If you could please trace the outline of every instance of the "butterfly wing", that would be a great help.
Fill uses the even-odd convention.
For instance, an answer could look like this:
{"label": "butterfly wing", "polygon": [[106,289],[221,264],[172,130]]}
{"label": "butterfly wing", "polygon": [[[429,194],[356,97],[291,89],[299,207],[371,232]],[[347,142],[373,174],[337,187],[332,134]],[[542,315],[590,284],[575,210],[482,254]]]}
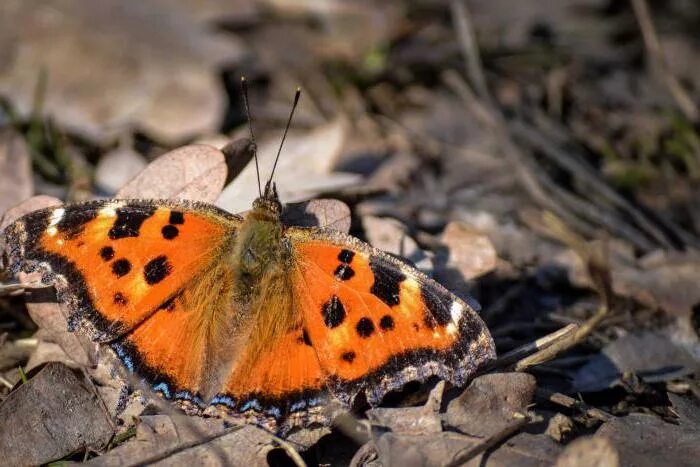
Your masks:
{"label": "butterfly wing", "polygon": [[[206,309],[219,309],[224,305],[216,302],[216,297],[223,296],[210,288],[206,296],[197,290],[206,281],[224,273],[223,269],[213,267],[232,240],[241,219],[210,206],[192,202],[109,200],[70,205],[36,211],[15,222],[6,231],[11,273],[41,271],[43,283],[55,285],[61,301],[68,305],[70,330],[79,326],[87,329],[93,339],[110,343],[129,369],[144,377],[164,393],[183,389],[194,395],[202,385],[204,362],[209,357],[206,346],[207,341],[197,329],[205,325]],[[222,280],[219,288],[231,282]]]}
{"label": "butterfly wing", "polygon": [[304,326],[334,395],[348,404],[359,392],[364,391],[370,404],[377,404],[387,392],[401,388],[408,381],[425,379],[434,375],[461,386],[482,365],[496,356],[493,341],[483,321],[469,305],[417,270],[386,254],[352,237],[333,231],[291,228],[286,232],[293,245],[294,266],[292,272],[296,298],[304,315]]}

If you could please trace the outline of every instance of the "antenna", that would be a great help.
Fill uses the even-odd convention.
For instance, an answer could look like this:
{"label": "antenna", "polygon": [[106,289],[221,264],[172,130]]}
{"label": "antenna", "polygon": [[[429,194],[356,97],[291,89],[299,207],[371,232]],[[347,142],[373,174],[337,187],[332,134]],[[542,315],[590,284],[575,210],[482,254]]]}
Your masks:
{"label": "antenna", "polygon": [[290,112],[288,120],[285,129],[272,170],[271,174],[266,186],[270,184],[272,181],[278,160],[279,160],[280,154],[290,126],[293,115],[299,101],[301,93],[301,88],[297,87],[292,108]]}
{"label": "antenna", "polygon": [[260,174],[257,153],[257,147],[253,131],[252,120],[249,104],[247,81],[245,76],[241,76],[241,85],[245,109],[248,122],[250,135],[254,150],[254,155],[257,178],[257,182],[258,186],[259,196],[262,197],[262,194],[260,180]]}

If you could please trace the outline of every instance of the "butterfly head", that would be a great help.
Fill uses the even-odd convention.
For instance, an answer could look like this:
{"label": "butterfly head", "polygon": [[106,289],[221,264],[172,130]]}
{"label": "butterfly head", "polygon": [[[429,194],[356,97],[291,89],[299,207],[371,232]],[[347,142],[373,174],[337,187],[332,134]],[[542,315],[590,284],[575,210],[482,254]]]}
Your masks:
{"label": "butterfly head", "polygon": [[278,220],[281,214],[282,208],[275,182],[268,181],[265,187],[264,193],[253,202],[253,210],[257,212],[262,217],[266,217]]}

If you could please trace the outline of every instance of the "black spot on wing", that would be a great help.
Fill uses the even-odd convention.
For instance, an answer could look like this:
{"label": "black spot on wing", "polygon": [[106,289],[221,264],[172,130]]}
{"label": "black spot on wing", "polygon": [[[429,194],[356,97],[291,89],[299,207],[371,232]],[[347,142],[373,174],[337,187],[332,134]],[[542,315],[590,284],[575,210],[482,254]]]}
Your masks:
{"label": "black spot on wing", "polygon": [[144,266],[144,278],[149,285],[154,285],[165,279],[172,271],[172,266],[165,255],[161,255],[150,261]]}
{"label": "black spot on wing", "polygon": [[112,263],[112,271],[115,276],[120,277],[124,276],[130,272],[132,267],[130,262],[126,259],[122,258]]}
{"label": "black spot on wing", "polygon": [[140,229],[144,221],[152,216],[156,209],[143,206],[138,208],[134,207],[124,206],[115,210],[117,216],[113,225],[108,234],[109,238],[113,240],[130,237],[138,237]]}
{"label": "black spot on wing", "polygon": [[442,326],[446,326],[451,320],[450,308],[455,299],[453,295],[446,290],[433,284],[427,283],[422,283],[420,287],[421,297],[426,307],[424,319],[425,325],[432,329],[437,325]]}
{"label": "black spot on wing", "polygon": [[374,323],[368,317],[363,317],[357,322],[356,326],[356,330],[359,336],[363,338],[368,338],[374,333],[375,329]]}
{"label": "black spot on wing", "polygon": [[107,261],[111,261],[114,257],[115,253],[113,248],[110,246],[106,246],[102,248],[101,247],[99,254],[102,259],[107,262]]}
{"label": "black spot on wing", "polygon": [[356,357],[356,353],[352,351],[347,351],[341,354],[341,359],[349,363],[352,363]]}
{"label": "black spot on wing", "polygon": [[184,215],[182,212],[178,211],[171,211],[169,218],[169,223],[175,225],[185,224],[184,223]]}
{"label": "black spot on wing", "polygon": [[113,297],[113,303],[121,306],[124,306],[128,304],[128,300],[124,294],[120,292],[116,292]]}
{"label": "black spot on wing", "polygon": [[339,254],[338,258],[341,263],[349,264],[351,263],[353,259],[355,254],[352,250],[342,249]]}
{"label": "black spot on wing", "polygon": [[387,331],[391,330],[393,329],[395,325],[394,320],[391,316],[387,315],[384,315],[380,320],[379,325],[382,330]]}
{"label": "black spot on wing", "polygon": [[342,324],[346,316],[346,311],[341,301],[337,296],[333,295],[330,300],[323,305],[322,309],[322,313],[325,325],[329,328],[334,328]]}
{"label": "black spot on wing", "polygon": [[341,281],[345,281],[351,279],[355,274],[354,270],[347,264],[342,263],[338,266],[334,272],[335,277]]}
{"label": "black spot on wing", "polygon": [[98,213],[98,210],[94,208],[87,208],[84,206],[68,206],[63,208],[65,211],[61,219],[56,225],[56,229],[63,234],[65,238],[70,239],[76,237],[83,231],[86,224],[96,218]]}
{"label": "black spot on wing", "polygon": [[173,225],[165,225],[162,229],[161,231],[164,238],[170,240],[175,238],[178,236],[179,232],[178,228]]}
{"label": "black spot on wing", "polygon": [[406,279],[406,277],[397,266],[385,260],[378,256],[371,256],[370,261],[370,267],[374,276],[374,282],[369,291],[376,296],[386,304],[390,306],[398,305],[400,301],[399,295],[400,289],[400,283]]}

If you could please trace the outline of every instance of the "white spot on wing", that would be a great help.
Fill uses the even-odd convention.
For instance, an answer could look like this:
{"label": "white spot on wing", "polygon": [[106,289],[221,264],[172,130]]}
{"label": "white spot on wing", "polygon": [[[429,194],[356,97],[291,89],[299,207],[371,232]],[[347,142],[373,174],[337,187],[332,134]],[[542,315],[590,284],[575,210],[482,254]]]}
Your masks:
{"label": "white spot on wing", "polygon": [[47,228],[46,232],[48,236],[52,237],[56,235],[58,231],[56,227],[52,226]]}
{"label": "white spot on wing", "polygon": [[105,217],[116,217],[117,214],[116,211],[119,207],[122,207],[123,203],[115,202],[111,202],[107,204],[103,207],[103,208],[99,210],[99,215]]}
{"label": "white spot on wing", "polygon": [[452,320],[454,323],[458,324],[461,319],[463,312],[464,307],[459,302],[455,301],[454,300],[450,308],[450,313]]}
{"label": "white spot on wing", "polygon": [[446,326],[446,330],[447,334],[451,335],[451,336],[456,334],[457,332],[457,327],[454,323],[450,323]]}
{"label": "white spot on wing", "polygon": [[49,227],[53,227],[57,225],[61,220],[63,217],[65,213],[65,209],[63,208],[57,208],[52,211],[50,218]]}

